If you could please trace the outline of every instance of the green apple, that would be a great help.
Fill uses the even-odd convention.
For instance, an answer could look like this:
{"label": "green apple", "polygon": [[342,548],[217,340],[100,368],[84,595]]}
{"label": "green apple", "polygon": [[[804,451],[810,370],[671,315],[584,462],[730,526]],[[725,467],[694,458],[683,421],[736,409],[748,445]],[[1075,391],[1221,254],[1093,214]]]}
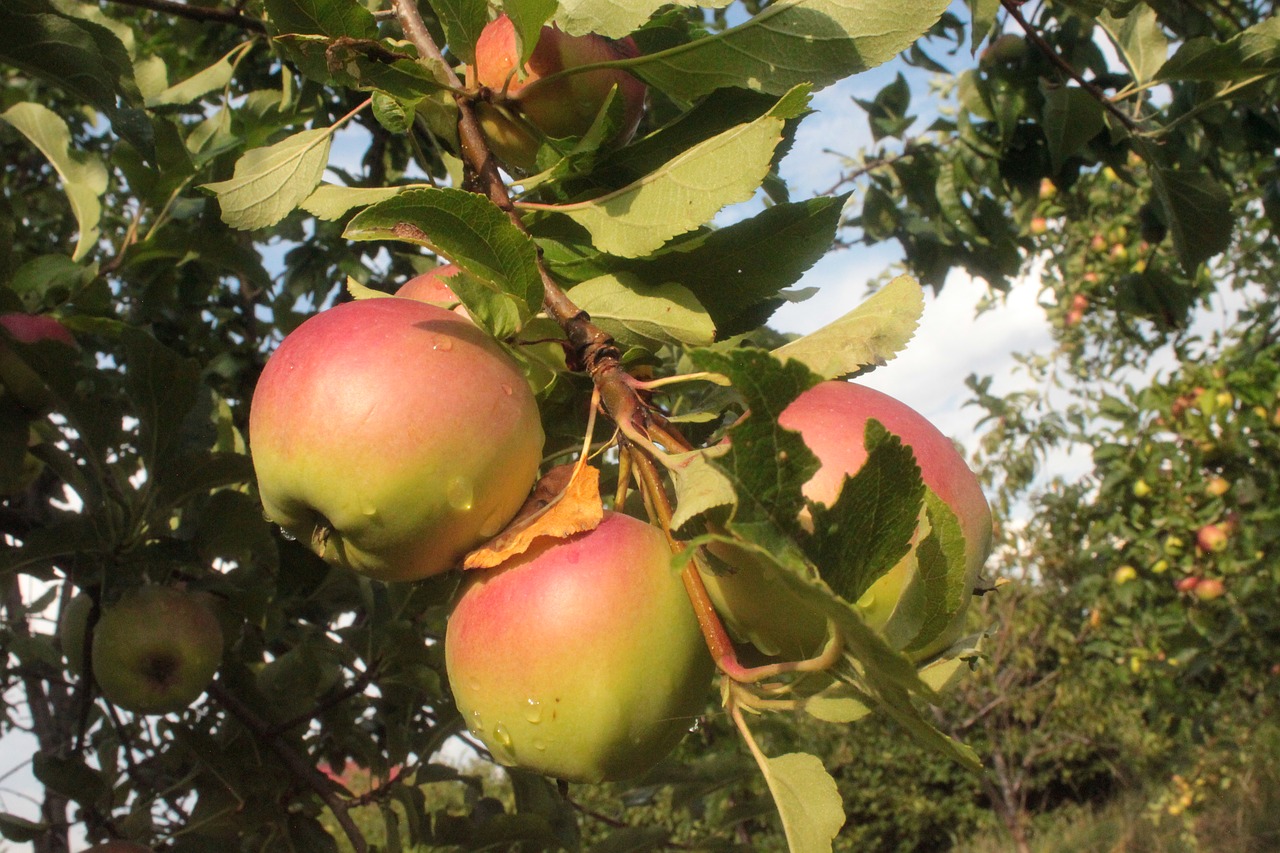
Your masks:
{"label": "green apple", "polygon": [[[965,542],[964,587],[971,592],[991,546],[992,517],[978,480],[952,442],[916,411],[888,395],[855,383],[832,381],[819,384],[800,395],[779,417],[779,426],[798,432],[822,466],[803,487],[804,496],[817,503],[831,505],[837,498],[846,476],[855,476],[866,460],[865,429],[868,419],[876,419],[913,451],[925,484],[956,514]],[[738,559],[733,548],[717,553],[737,571],[724,574],[703,572],[707,590],[731,630],[767,653],[793,658],[818,653],[825,641],[826,619],[797,600],[759,560]],[[884,630],[914,572],[914,555],[909,554],[870,587],[856,604],[866,623],[875,630]],[[905,643],[912,656],[921,661],[944,650],[962,633],[967,599],[943,630],[931,637],[917,636]]]}
{"label": "green apple", "polygon": [[45,341],[54,341],[72,348],[79,348],[76,340],[64,326],[52,317],[17,313],[0,314],[0,388],[23,407],[31,411],[42,412],[52,405],[53,399],[45,383],[30,366],[8,347],[5,341],[6,337],[22,344],[33,344]]}
{"label": "green apple", "polygon": [[223,632],[204,595],[170,587],[150,585],[131,590],[111,606],[104,606],[93,631],[92,648],[93,675],[104,697],[120,707],[141,714],[160,714],[181,711],[202,695],[222,662]]}
{"label": "green apple", "polygon": [[289,533],[311,544],[330,562],[385,581],[414,581],[452,568],[464,554],[503,529],[523,503],[538,474],[544,438],[536,402],[518,365],[482,329],[446,309],[410,299],[389,297],[342,304],[313,316],[287,337],[270,359],[255,390],[250,413],[250,445],[261,497],[267,515]]}
{"label": "green apple", "polygon": [[540,539],[531,550],[495,568],[472,573],[448,621],[445,646],[446,667],[456,703],[472,733],[484,743],[497,761],[568,781],[593,782],[633,778],[654,765],[675,746],[703,709],[713,667],[681,578],[671,565],[671,552],[664,536],[654,527],[629,516],[607,512],[597,529],[562,540]]}
{"label": "green apple", "polygon": [[611,143],[624,144],[634,135],[643,113],[647,87],[627,72],[616,69],[602,69],[565,76],[535,87],[540,79],[580,66],[634,57],[639,53],[632,39],[614,40],[594,34],[571,36],[554,27],[544,27],[528,62],[521,68],[514,24],[504,14],[486,26],[477,40],[472,82],[494,92],[493,101],[479,103],[478,119],[494,153],[507,165],[526,172],[533,168],[539,140],[504,110],[522,117],[540,133],[552,138],[581,137],[590,128],[613,88],[617,87],[625,111],[622,126]]}

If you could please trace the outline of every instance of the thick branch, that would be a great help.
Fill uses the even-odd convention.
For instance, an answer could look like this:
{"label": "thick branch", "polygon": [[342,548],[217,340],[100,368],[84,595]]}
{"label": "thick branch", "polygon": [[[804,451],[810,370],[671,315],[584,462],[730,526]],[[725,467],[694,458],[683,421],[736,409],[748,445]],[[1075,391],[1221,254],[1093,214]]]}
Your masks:
{"label": "thick branch", "polygon": [[[110,2],[170,14],[199,22],[211,22],[229,24],[256,32],[265,32],[265,26],[262,21],[245,15],[235,10],[192,6],[175,0],[107,0]],[[93,0],[82,0],[86,2],[92,2],[97,5]]]}

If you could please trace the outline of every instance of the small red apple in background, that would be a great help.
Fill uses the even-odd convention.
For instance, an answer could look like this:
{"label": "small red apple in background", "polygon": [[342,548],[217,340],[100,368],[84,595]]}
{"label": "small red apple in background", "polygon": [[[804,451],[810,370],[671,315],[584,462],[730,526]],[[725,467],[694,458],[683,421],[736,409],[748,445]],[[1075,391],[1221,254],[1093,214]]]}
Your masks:
{"label": "small red apple in background", "polygon": [[1201,581],[1201,578],[1194,576],[1186,576],[1178,580],[1175,584],[1175,589],[1181,593],[1189,593],[1194,591]]}
{"label": "small red apple in background", "polygon": [[[800,395],[778,417],[781,427],[799,432],[822,465],[802,489],[806,498],[829,505],[836,500],[846,475],[854,476],[868,458],[863,442],[867,420],[875,419],[913,451],[926,485],[956,514],[965,540],[965,590],[971,591],[989,551],[992,532],[991,514],[978,480],[952,442],[916,411],[886,394],[854,383],[834,381],[819,384]],[[799,602],[759,561],[739,558],[731,550],[717,549],[716,553],[737,570],[728,575],[703,574],[709,594],[731,628],[766,653],[795,657],[815,655],[825,642],[826,619]],[[909,554],[868,589],[856,605],[871,628],[880,630],[889,622],[915,565]],[[943,632],[933,637],[917,637],[907,644],[914,657],[922,660],[943,651],[961,634],[967,599]]]}
{"label": "small red apple in background", "polygon": [[1029,233],[1036,236],[1045,234],[1048,230],[1048,223],[1046,218],[1042,216],[1037,216],[1032,218],[1029,224]]}
{"label": "small red apple in background", "polygon": [[413,299],[424,302],[451,305],[458,302],[458,297],[447,283],[447,279],[457,274],[461,270],[455,264],[442,265],[410,279],[395,292],[395,296]]}
{"label": "small red apple in background", "polygon": [[[624,144],[634,135],[643,114],[646,86],[623,70],[603,69],[563,77],[544,85],[532,86],[537,81],[560,71],[586,65],[634,57],[639,53],[631,38],[616,41],[594,34],[570,36],[555,27],[544,27],[534,50],[522,72],[517,66],[519,55],[514,25],[504,14],[485,27],[475,45],[476,59],[472,81],[497,93],[496,101],[522,115],[543,135],[554,138],[579,137],[586,133],[596,118],[611,90],[616,86],[624,107],[623,125],[612,143]],[[479,104],[478,118],[494,153],[507,165],[526,171],[533,168],[538,142],[529,132],[490,103]]]}
{"label": "small red apple in background", "polygon": [[182,711],[203,693],[222,661],[223,641],[222,629],[205,596],[172,587],[145,586],[130,591],[115,603],[104,607],[94,629],[92,643],[93,675],[104,697],[120,707],[142,714],[159,714]]}
{"label": "small red apple in background", "polygon": [[521,506],[537,476],[544,436],[535,400],[519,367],[494,341],[472,323],[440,307],[408,299],[377,298],[339,305],[313,316],[288,336],[270,359],[255,390],[250,417],[250,449],[266,514],[291,534],[312,543],[328,561],[385,581],[417,580],[449,569],[468,551],[503,529]]}
{"label": "small red apple in background", "polygon": [[1206,524],[1198,529],[1196,535],[1197,547],[1205,552],[1214,553],[1220,553],[1228,547],[1230,537],[1227,528],[1222,524]]}
{"label": "small red apple in background", "polygon": [[0,387],[24,408],[39,412],[48,409],[53,401],[50,393],[44,382],[35,371],[5,344],[6,337],[23,344],[33,344],[43,341],[56,341],[72,348],[78,348],[78,344],[68,329],[51,316],[16,313],[0,314]]}
{"label": "small red apple in background", "polygon": [[1194,592],[1197,598],[1203,601],[1211,601],[1221,597],[1226,593],[1226,586],[1222,580],[1215,578],[1205,578],[1196,585]]}
{"label": "small red apple in background", "polygon": [[680,576],[671,567],[671,549],[657,528],[624,514],[606,512],[598,528],[563,540],[540,538],[531,550],[495,568],[468,573],[468,583],[449,618],[445,646],[447,673],[457,705],[472,733],[483,741],[498,762],[570,781],[593,782],[631,778],[653,766],[673,748],[703,709],[713,666]]}
{"label": "small red apple in background", "polygon": [[1066,316],[1065,321],[1068,326],[1073,326],[1078,324],[1082,321],[1089,306],[1089,299],[1085,294],[1077,293],[1072,298],[1068,312]]}

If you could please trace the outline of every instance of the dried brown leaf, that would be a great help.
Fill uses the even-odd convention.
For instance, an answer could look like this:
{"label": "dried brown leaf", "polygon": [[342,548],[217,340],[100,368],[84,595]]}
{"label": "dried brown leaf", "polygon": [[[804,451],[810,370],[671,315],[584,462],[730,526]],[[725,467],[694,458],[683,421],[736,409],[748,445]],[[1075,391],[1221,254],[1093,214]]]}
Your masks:
{"label": "dried brown leaf", "polygon": [[538,537],[564,538],[594,529],[602,520],[603,508],[599,492],[599,470],[589,465],[566,464],[553,468],[536,484],[532,493],[511,524],[500,534],[465,557],[464,569],[492,568],[515,556],[524,553]]}

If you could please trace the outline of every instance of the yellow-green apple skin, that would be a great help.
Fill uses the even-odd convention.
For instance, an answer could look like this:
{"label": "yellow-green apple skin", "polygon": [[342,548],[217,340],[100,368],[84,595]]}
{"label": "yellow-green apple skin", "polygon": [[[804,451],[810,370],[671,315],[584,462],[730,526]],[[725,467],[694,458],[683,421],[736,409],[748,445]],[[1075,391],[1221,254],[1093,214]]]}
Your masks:
{"label": "yellow-green apple skin", "polygon": [[495,568],[472,573],[447,625],[445,652],[448,675],[457,705],[472,733],[483,741],[497,761],[568,781],[595,782],[633,778],[653,766],[673,748],[704,708],[713,665],[679,574],[672,569],[670,547],[657,528],[624,514],[607,512],[597,529],[562,540],[540,539],[531,550]]}
{"label": "yellow-green apple skin", "polygon": [[44,341],[55,341],[72,348],[78,348],[78,344],[68,329],[51,316],[16,313],[0,314],[0,387],[14,400],[28,410],[39,412],[46,410],[52,403],[52,396],[44,382],[33,369],[10,349],[5,342],[6,337],[22,344],[32,344]]}
{"label": "yellow-green apple skin", "polygon": [[[612,144],[624,144],[634,135],[644,112],[646,88],[638,79],[619,69],[601,69],[568,76],[532,88],[534,82],[566,69],[633,57],[639,53],[632,39],[614,40],[594,34],[571,36],[554,27],[543,27],[534,51],[523,69],[518,69],[519,53],[514,25],[504,14],[486,26],[477,40],[473,82],[500,94],[497,100],[523,117],[545,136],[559,138],[583,136],[591,126],[612,89],[616,86],[624,106],[624,120]],[[539,140],[493,105],[481,102],[478,117],[491,148],[502,162],[525,171],[532,170]]]}
{"label": "yellow-green apple skin", "polygon": [[144,586],[130,591],[112,605],[104,606],[92,633],[92,674],[103,696],[116,705],[139,714],[161,714],[182,711],[206,690],[222,661],[223,634],[218,620],[202,594],[165,586]]}
{"label": "yellow-green apple skin", "polygon": [[[781,427],[799,432],[821,467],[801,489],[806,499],[829,506],[836,500],[845,477],[855,475],[866,461],[865,428],[869,418],[878,421],[912,450],[926,485],[956,514],[965,542],[965,590],[971,591],[990,549],[993,522],[978,480],[952,442],[916,411],[884,393],[852,382],[828,381],[805,391],[783,411],[778,420]],[[775,570],[737,548],[719,547],[715,553],[736,571],[726,574],[702,573],[710,596],[732,630],[765,653],[793,658],[816,655],[826,641],[826,618],[801,603],[776,576]],[[856,604],[868,626],[880,631],[889,622],[913,570],[914,559],[910,553],[869,588]],[[962,633],[965,613],[962,607],[936,637],[918,637],[905,644],[912,657],[922,661],[946,649]]]}
{"label": "yellow-green apple skin", "polygon": [[250,417],[250,443],[260,494],[267,516],[301,541],[309,541],[328,561],[383,581],[414,581],[448,570],[467,552],[502,530],[521,506],[536,478],[545,440],[535,400],[519,367],[491,338],[471,322],[443,308],[408,298],[387,297],[342,304],[315,315],[286,337],[267,364],[255,390]]}

